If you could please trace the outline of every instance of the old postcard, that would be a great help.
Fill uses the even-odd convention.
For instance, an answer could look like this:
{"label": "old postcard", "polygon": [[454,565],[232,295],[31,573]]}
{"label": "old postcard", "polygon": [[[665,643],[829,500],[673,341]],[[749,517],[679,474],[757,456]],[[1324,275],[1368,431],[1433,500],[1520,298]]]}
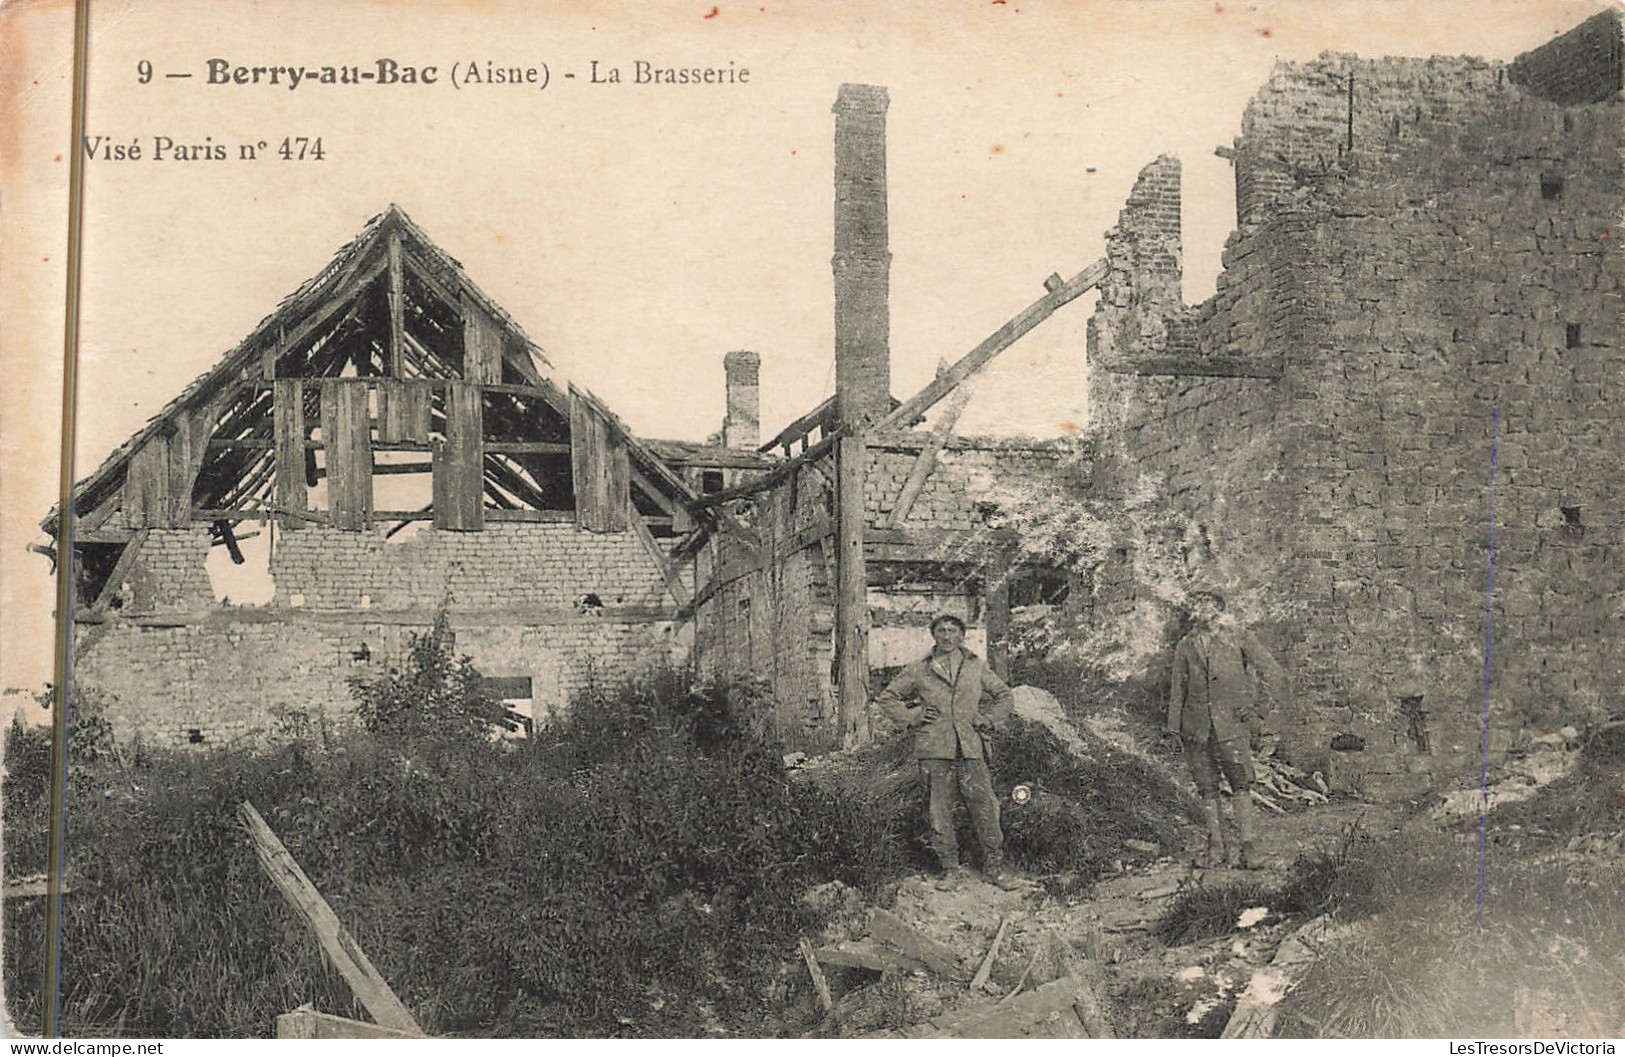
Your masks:
{"label": "old postcard", "polygon": [[[0,6],[4,330],[0,330],[0,681],[6,700],[4,991],[8,1032],[127,1037],[1619,1037],[1625,964],[1621,326],[1621,9],[1595,0],[1373,2],[605,3],[94,1],[84,69],[75,68],[72,2]],[[52,778],[51,709],[68,707],[67,784]],[[59,491],[63,424],[72,429],[71,493]],[[71,646],[66,688],[52,686],[54,643]]]}

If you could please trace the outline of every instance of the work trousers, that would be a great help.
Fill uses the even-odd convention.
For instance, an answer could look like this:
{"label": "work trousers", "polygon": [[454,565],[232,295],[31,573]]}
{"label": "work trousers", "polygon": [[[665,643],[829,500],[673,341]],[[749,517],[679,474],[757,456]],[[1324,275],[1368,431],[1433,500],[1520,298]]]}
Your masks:
{"label": "work trousers", "polygon": [[1249,743],[1245,737],[1220,741],[1210,729],[1208,738],[1203,740],[1182,736],[1186,756],[1200,796],[1204,798],[1219,796],[1219,779],[1221,771],[1230,784],[1232,791],[1239,795],[1248,795],[1256,778]]}
{"label": "work trousers", "polygon": [[985,760],[960,757],[955,759],[923,759],[919,761],[925,769],[929,784],[929,814],[932,832],[932,847],[944,870],[959,866],[959,852],[953,819],[954,787],[956,779],[970,815],[974,831],[982,850],[982,868],[986,870],[1002,865],[1003,843],[998,803],[992,787],[989,769]]}

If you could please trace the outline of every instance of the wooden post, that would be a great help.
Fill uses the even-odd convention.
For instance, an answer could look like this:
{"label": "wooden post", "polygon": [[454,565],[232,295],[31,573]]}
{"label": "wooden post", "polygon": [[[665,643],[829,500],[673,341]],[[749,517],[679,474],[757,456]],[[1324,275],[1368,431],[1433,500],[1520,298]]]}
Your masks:
{"label": "wooden post", "polygon": [[402,378],[402,352],[404,345],[404,265],[402,253],[402,238],[399,230],[391,230],[388,237],[388,286],[389,340],[387,350],[388,360],[385,373],[392,378]]}
{"label": "wooden post", "polygon": [[1014,559],[1013,546],[1008,540],[995,538],[996,549],[987,570],[983,587],[984,621],[988,662],[995,674],[1006,681],[1010,679],[1009,662],[1009,638],[1011,623],[1009,581]]}
{"label": "wooden post", "polygon": [[837,482],[836,643],[838,675],[839,711],[843,746],[848,748],[867,743],[870,739],[867,706],[869,612],[867,602],[867,579],[865,553],[865,489],[867,450],[862,434],[841,436],[837,448]]}
{"label": "wooden post", "polygon": [[289,904],[314,931],[327,957],[344,978],[357,998],[380,1025],[421,1037],[424,1033],[411,1014],[400,1001],[319,892],[250,802],[240,804],[239,813],[249,833],[263,868]]}

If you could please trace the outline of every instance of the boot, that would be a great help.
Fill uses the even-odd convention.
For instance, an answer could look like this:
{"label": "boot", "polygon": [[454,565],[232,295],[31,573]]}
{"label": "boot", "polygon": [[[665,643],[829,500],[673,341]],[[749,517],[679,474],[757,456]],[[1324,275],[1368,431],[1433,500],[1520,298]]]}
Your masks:
{"label": "boot", "polygon": [[1255,821],[1255,811],[1250,789],[1239,792],[1233,799],[1233,811],[1237,826],[1241,846],[1238,864],[1243,870],[1254,870],[1261,868],[1261,862],[1256,848],[1254,827]]}
{"label": "boot", "polygon": [[1202,800],[1202,810],[1207,832],[1204,852],[1198,857],[1197,865],[1203,867],[1221,867],[1228,864],[1218,797],[1210,797]]}

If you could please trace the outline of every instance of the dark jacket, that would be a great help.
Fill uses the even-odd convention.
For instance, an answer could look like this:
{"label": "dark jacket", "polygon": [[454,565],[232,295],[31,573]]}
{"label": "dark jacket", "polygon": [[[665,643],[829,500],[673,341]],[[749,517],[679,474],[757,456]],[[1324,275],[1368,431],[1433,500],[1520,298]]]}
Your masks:
{"label": "dark jacket", "polygon": [[[915,755],[918,759],[986,758],[981,733],[1001,724],[1011,715],[1014,703],[1012,691],[976,654],[961,649],[962,661],[956,677],[931,655],[906,666],[877,698],[877,703],[890,717],[916,730]],[[925,705],[935,705],[939,716],[929,724],[922,719]]]}
{"label": "dark jacket", "polygon": [[1271,654],[1250,633],[1237,628],[1213,627],[1194,629],[1182,638],[1175,651],[1166,728],[1188,738],[1206,741],[1210,731],[1220,742],[1248,737],[1255,727],[1261,730],[1263,711],[1259,694],[1276,701],[1285,675]]}

